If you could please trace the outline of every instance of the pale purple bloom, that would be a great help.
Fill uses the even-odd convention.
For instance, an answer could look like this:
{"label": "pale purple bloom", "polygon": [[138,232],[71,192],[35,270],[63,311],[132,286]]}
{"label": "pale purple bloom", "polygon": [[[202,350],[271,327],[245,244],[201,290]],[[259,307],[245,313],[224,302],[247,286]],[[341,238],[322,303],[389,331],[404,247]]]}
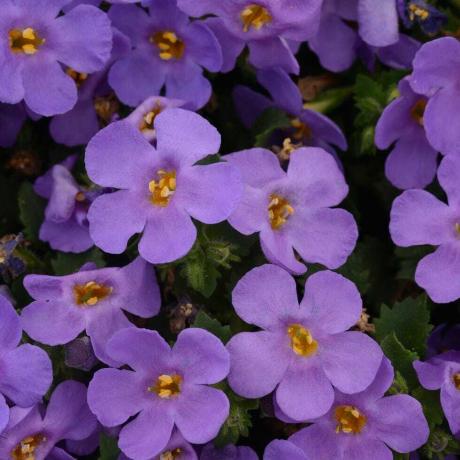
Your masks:
{"label": "pale purple bloom", "polygon": [[308,460],[310,459],[301,448],[289,441],[276,439],[268,444],[264,452],[263,460]]}
{"label": "pale purple bloom", "polygon": [[448,204],[444,203],[430,193],[422,190],[408,190],[402,193],[393,203],[391,212],[390,231],[393,240],[398,246],[407,247],[421,245],[428,245],[437,246],[436,252],[426,256],[418,263],[415,275],[415,280],[428,294],[434,302],[443,303],[452,302],[460,297],[460,286],[457,280],[460,274],[460,156],[450,156],[443,158],[437,174],[439,183],[446,193],[448,200]]}
{"label": "pale purple bloom", "polygon": [[374,381],[369,387],[360,393],[349,395],[336,390],[334,403],[329,412],[322,417],[313,421],[313,424],[296,433],[288,439],[303,450],[309,458],[317,460],[347,460],[351,459],[368,460],[393,460],[393,454],[390,449],[400,453],[408,453],[422,446],[428,440],[429,428],[423,413],[421,404],[414,398],[405,394],[401,394],[385,397],[385,393],[393,383],[394,372],[389,360],[384,358]]}
{"label": "pale purple bloom", "polygon": [[445,155],[451,154],[458,155],[460,151],[460,113],[457,108],[460,100],[460,88],[458,84],[458,75],[460,71],[460,43],[455,37],[446,37],[431,41],[423,45],[416,55],[413,64],[413,73],[409,82],[416,93],[426,96],[429,100],[424,113],[424,125],[428,140],[433,147]]}
{"label": "pale purple bloom", "polygon": [[130,49],[130,40],[118,30],[113,29],[113,45],[110,58],[102,69],[92,74],[72,72],[71,76],[76,81],[78,88],[78,100],[75,106],[69,111],[63,114],[53,117],[50,124],[50,133],[55,141],[70,146],[74,146],[87,143],[99,130],[101,124],[107,124],[112,121],[112,109],[109,98],[111,90],[107,82],[107,74],[113,62],[128,53]]}
{"label": "pale purple bloom", "polygon": [[308,146],[316,146],[335,153],[333,145],[343,150],[347,150],[347,142],[341,130],[332,120],[318,112],[303,108],[303,101],[298,87],[285,72],[279,69],[271,69],[257,72],[257,78],[259,82],[271,95],[271,99],[244,86],[236,86],[234,93],[234,100],[236,111],[246,127],[250,127],[266,108],[277,107],[287,112],[292,118],[292,129],[287,132],[295,143],[299,142]]}
{"label": "pale purple bloom", "polygon": [[94,245],[89,233],[89,227],[87,216],[89,205],[100,192],[87,190],[77,183],[70,172],[76,162],[76,156],[72,155],[63,162],[54,166],[46,173],[37,179],[34,185],[35,193],[49,201],[45,210],[45,218],[40,228],[39,237],[42,241],[48,242],[53,249],[68,252],[78,253],[86,251]]}
{"label": "pale purple bloom", "polygon": [[135,233],[143,233],[138,246],[140,256],[152,263],[164,263],[173,261],[187,254],[195,242],[197,232],[191,217],[208,224],[213,224],[226,220],[238,203],[242,190],[241,180],[237,170],[227,163],[222,162],[206,165],[193,165],[199,160],[218,151],[220,144],[220,136],[216,129],[200,116],[192,112],[176,108],[166,110],[155,117],[154,123],[157,139],[155,148],[147,141],[140,131],[125,121],[113,123],[96,135],[89,144],[86,151],[86,169],[91,180],[104,187],[112,187],[120,190],[100,196],[93,203],[89,211],[90,233],[96,245],[106,252],[119,254],[126,249],[128,239]]}
{"label": "pale purple bloom", "polygon": [[287,416],[296,421],[303,421],[321,416],[331,409],[334,399],[334,387],[345,393],[354,393],[362,391],[370,385],[376,374],[382,359],[382,351],[375,341],[361,332],[346,331],[359,320],[362,308],[362,301],[355,285],[340,275],[329,271],[321,271],[310,276],[306,281],[304,298],[299,305],[295,279],[281,268],[273,265],[264,265],[248,272],[238,283],[232,293],[232,302],[237,313],[244,321],[262,328],[257,332],[242,332],[232,337],[227,346],[230,353],[231,367],[228,379],[231,388],[238,394],[247,398],[259,398],[276,390],[276,403]]}
{"label": "pale purple bloom", "polygon": [[211,84],[203,75],[203,68],[213,72],[219,71],[222,64],[222,53],[216,38],[209,28],[201,21],[190,22],[189,18],[177,8],[175,0],[152,0],[148,3],[149,13],[135,5],[116,5],[111,8],[109,14],[114,26],[118,28],[130,38],[132,43],[132,51],[126,56],[115,63],[109,73],[109,83],[121,101],[132,106],[137,106],[148,97],[159,95],[164,86],[166,97],[188,101],[194,110],[200,108],[207,103],[211,95]]}
{"label": "pale purple bloom", "polygon": [[4,104],[0,103],[0,147],[9,147],[13,146],[22,127],[27,118],[27,113],[23,104]]}
{"label": "pale purple bloom", "polygon": [[440,390],[440,399],[443,410],[449,424],[450,429],[455,436],[460,438],[460,351],[449,351],[433,357],[426,362],[416,361],[413,364],[420,382],[423,387],[429,390]]}
{"label": "pale purple bloom", "polygon": [[192,328],[180,333],[173,348],[155,331],[144,329],[130,328],[116,333],[107,345],[107,352],[113,361],[123,362],[133,370],[105,369],[97,371],[89,385],[88,402],[91,409],[102,424],[109,427],[120,425],[132,418],[120,431],[119,446],[125,455],[136,460],[148,460],[164,451],[170,440],[174,426],[188,443],[203,444],[214,438],[229,414],[229,402],[223,391],[207,386],[216,383],[227,377],[229,366],[229,355],[221,341],[205,330]]}
{"label": "pale purple bloom", "polygon": [[200,460],[259,460],[257,455],[252,448],[245,446],[237,446],[230,444],[220,448],[216,447],[211,443],[210,443],[205,446],[201,452],[200,456]]}
{"label": "pale purple bloom", "polygon": [[339,204],[349,192],[343,176],[334,158],[322,149],[310,147],[298,149],[291,153],[287,173],[281,167],[275,154],[260,147],[227,155],[224,158],[239,169],[245,184],[245,190],[242,200],[229,219],[230,224],[241,233],[247,235],[260,232],[261,247],[267,259],[297,274],[305,272],[307,267],[295,257],[294,249],[307,263],[320,263],[331,269],[337,268],[345,262],[355,246],[358,234],[357,228],[354,218],[348,211],[331,207]]}
{"label": "pale purple bloom", "polygon": [[[160,455],[155,455],[147,460],[171,460],[171,456],[173,460],[198,460],[198,457],[193,447],[185,440],[177,429],[174,429],[171,437],[165,448],[161,451]],[[118,456],[118,460],[131,460],[122,453]]]}
{"label": "pale purple bloom", "polygon": [[144,318],[152,317],[158,313],[161,299],[153,268],[139,257],[128,265],[121,268],[83,269],[76,273],[64,276],[29,275],[24,278],[24,286],[34,301],[22,310],[21,320],[25,331],[35,340],[50,345],[65,344],[75,339],[84,329],[90,338],[96,357],[111,365],[116,364],[107,354],[105,350],[106,343],[114,333],[123,328],[134,327],[122,310]]}
{"label": "pale purple bloom", "polygon": [[153,126],[156,116],[160,113],[170,108],[175,108],[182,107],[187,104],[183,101],[175,99],[170,99],[159,96],[153,96],[148,98],[143,102],[127,117],[124,120],[140,131],[149,142],[153,142],[156,138],[155,131]]}
{"label": "pale purple bloom", "polygon": [[52,379],[52,366],[48,355],[40,348],[29,344],[19,345],[22,335],[22,331],[19,318],[10,302],[2,295],[0,295],[0,366],[1,370],[0,377],[0,433],[6,426],[10,416],[10,411],[6,402],[5,398],[22,407],[29,407],[39,402],[51,385]]}
{"label": "pale purple bloom", "polygon": [[322,0],[301,0],[293,2],[289,0],[260,0],[256,2],[249,0],[178,0],[178,6],[191,16],[201,16],[211,14],[215,16],[204,21],[213,30],[222,46],[223,61],[222,72],[228,72],[234,68],[236,59],[247,44],[249,51],[249,62],[257,68],[265,68],[280,67],[290,73],[299,73],[299,65],[290,47],[291,42],[301,42],[314,35],[318,27]]}
{"label": "pale purple bloom", "polygon": [[[7,427],[0,437],[0,459],[21,458],[21,451],[29,452],[37,460],[70,460],[75,459],[61,448],[56,446],[61,440],[81,440],[86,438],[93,432],[97,425],[96,419],[89,409],[86,401],[87,393],[86,387],[81,383],[71,380],[67,380],[57,386],[50,398],[47,408],[42,405],[37,405],[23,410],[17,406],[11,409],[11,416]],[[11,457],[14,451],[19,457]]]}
{"label": "pale purple bloom", "polygon": [[101,69],[109,57],[112,44],[112,34],[108,17],[104,12],[90,5],[80,5],[64,15],[59,16],[59,12],[69,0],[3,0],[0,21],[0,101],[8,103],[17,103],[23,100],[31,110],[39,114],[48,116],[66,112],[77,103],[77,91],[75,83],[66,73],[61,64],[80,72],[91,73]]}
{"label": "pale purple bloom", "polygon": [[424,128],[424,113],[427,102],[426,98],[413,92],[408,81],[407,77],[398,84],[400,96],[390,103],[383,112],[376,126],[375,143],[379,149],[386,149],[395,144],[387,158],[385,166],[385,172],[388,179],[392,184],[401,189],[423,188],[432,182],[435,176],[437,167],[437,152],[427,140]]}
{"label": "pale purple bloom", "polygon": [[[376,47],[384,47],[397,43],[399,34],[398,13],[396,4],[396,0],[358,0],[357,5],[357,17],[359,25],[359,33],[363,40],[370,45]],[[350,0],[338,0],[343,8]]]}

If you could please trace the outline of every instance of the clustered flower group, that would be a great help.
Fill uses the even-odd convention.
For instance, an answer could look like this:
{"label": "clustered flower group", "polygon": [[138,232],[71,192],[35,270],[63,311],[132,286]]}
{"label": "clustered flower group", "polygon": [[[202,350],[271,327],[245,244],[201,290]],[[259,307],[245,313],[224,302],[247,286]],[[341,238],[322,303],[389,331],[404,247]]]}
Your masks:
{"label": "clustered flower group", "polygon": [[[359,230],[353,214],[340,207],[349,192],[338,150],[347,150],[347,142],[340,128],[328,117],[303,106],[302,95],[290,76],[300,74],[297,50],[305,41],[326,69],[336,72],[348,69],[359,56],[370,70],[380,61],[399,70],[413,66],[412,74],[400,81],[399,94],[383,112],[376,129],[375,143],[382,150],[394,145],[385,165],[388,179],[404,192],[392,204],[390,231],[395,244],[402,246],[426,244],[440,247],[417,265],[416,281],[436,303],[460,299],[460,123],[459,101],[460,43],[454,38],[442,38],[423,45],[398,31],[399,16],[408,28],[418,20],[430,34],[442,24],[443,16],[423,2],[368,0],[112,0],[101,8],[98,0],[0,0],[0,146],[12,146],[25,120],[51,116],[50,135],[58,143],[71,147],[85,145],[84,158],[75,153],[56,163],[34,182],[34,191],[47,202],[38,237],[56,251],[79,254],[96,247],[110,255],[126,254],[129,264],[102,268],[87,262],[75,272],[64,275],[27,274],[22,285],[33,300],[17,313],[8,299],[0,294],[0,460],[67,460],[96,451],[100,432],[116,437],[122,460],[258,459],[252,447],[211,444],[231,414],[231,393],[246,399],[263,399],[269,412],[285,423],[303,426],[287,439],[275,439],[265,445],[264,459],[341,460],[389,460],[393,454],[414,452],[428,440],[429,428],[420,403],[408,394],[387,395],[396,374],[376,340],[355,328],[364,308],[356,284],[334,271],[344,265],[356,246]],[[196,247],[200,226],[226,222],[242,236],[258,234],[263,260],[235,281],[231,301],[241,328],[225,345],[215,334],[198,327],[184,328],[171,345],[148,320],[159,314],[162,300],[154,265],[170,264],[187,256]],[[232,96],[243,125],[250,129],[267,109],[282,110],[290,123],[281,153],[259,147],[219,155],[221,137],[216,127],[196,112],[211,100],[213,73],[231,72],[248,48],[248,60],[267,95],[238,84]],[[453,434],[460,437],[460,348],[413,364],[423,387],[441,390],[441,402]],[[20,344],[24,330],[27,342],[43,343],[51,355],[64,344],[68,366],[87,351],[82,370],[98,367],[85,384],[69,378],[52,387],[53,373],[49,355],[35,344]],[[431,183],[436,172],[449,204],[421,189]],[[84,177],[72,173],[84,159]],[[445,156],[437,170],[438,152]]]}

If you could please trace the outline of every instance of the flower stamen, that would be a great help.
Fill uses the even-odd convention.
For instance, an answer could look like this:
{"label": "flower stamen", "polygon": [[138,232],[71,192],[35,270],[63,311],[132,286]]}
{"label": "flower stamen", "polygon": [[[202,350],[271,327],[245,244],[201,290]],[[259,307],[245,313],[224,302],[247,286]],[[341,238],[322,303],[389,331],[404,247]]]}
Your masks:
{"label": "flower stamen", "polygon": [[160,398],[165,399],[169,399],[176,396],[180,394],[181,389],[182,377],[176,374],[171,375],[165,374],[161,374],[157,379],[154,385],[148,387],[148,391],[157,394]]}
{"label": "flower stamen", "polygon": [[154,128],[154,123],[156,116],[160,114],[163,109],[163,108],[159,102],[157,102],[154,107],[150,111],[145,114],[144,115],[139,126],[140,131],[143,132],[148,131],[152,131]]}
{"label": "flower stamen", "polygon": [[359,434],[367,423],[367,419],[355,406],[345,405],[340,405],[335,410],[335,418],[337,422],[336,433],[355,434]]}
{"label": "flower stamen", "polygon": [[16,53],[23,53],[28,55],[32,55],[37,52],[39,47],[45,43],[45,39],[41,38],[33,28],[29,27],[24,29],[13,29],[8,32],[10,49]]}
{"label": "flower stamen", "polygon": [[169,450],[164,452],[160,455],[159,460],[175,460],[180,457],[182,453],[182,449],[181,448],[177,448],[173,450]]}
{"label": "flower stamen", "polygon": [[153,180],[149,182],[149,190],[151,194],[151,200],[154,205],[162,207],[166,207],[169,203],[176,190],[176,171],[167,171],[162,169],[157,172],[158,180]]}
{"label": "flower stamen", "polygon": [[69,67],[66,71],[66,74],[72,78],[75,82],[77,86],[78,87],[79,87],[87,80],[88,76],[88,74],[83,72],[79,72]]}
{"label": "flower stamen", "polygon": [[306,141],[312,138],[312,130],[306,123],[302,122],[299,118],[295,118],[291,120],[291,125],[295,130],[293,136],[295,140],[299,141],[304,140]]}
{"label": "flower stamen", "polygon": [[240,14],[240,18],[243,25],[243,31],[248,32],[251,27],[256,30],[260,30],[264,26],[272,21],[272,17],[268,10],[264,7],[260,5],[254,4],[250,4],[243,9]]}
{"label": "flower stamen", "polygon": [[454,374],[452,378],[456,389],[460,391],[460,372],[458,372]]}
{"label": "flower stamen", "polygon": [[272,229],[276,230],[283,226],[287,221],[290,216],[294,213],[294,209],[286,199],[273,193],[270,197],[270,201],[268,207],[268,215]]}
{"label": "flower stamen", "polygon": [[424,113],[427,103],[427,101],[423,99],[419,99],[413,106],[410,111],[412,119],[414,119],[419,125],[423,127],[424,125]]}
{"label": "flower stamen", "polygon": [[44,442],[46,442],[46,437],[41,434],[36,434],[36,435],[25,437],[11,452],[11,456],[13,460],[35,460],[36,456],[35,452],[38,447]]}
{"label": "flower stamen", "polygon": [[156,45],[159,51],[160,58],[164,60],[179,59],[183,56],[185,49],[185,44],[174,32],[170,31],[164,31],[153,34],[149,39],[150,43],[152,43]]}
{"label": "flower stamen", "polygon": [[318,342],[314,340],[309,330],[300,324],[290,324],[287,331],[289,336],[291,340],[291,347],[297,355],[305,357],[309,357],[313,355],[317,352],[318,346]]}
{"label": "flower stamen", "polygon": [[83,285],[74,285],[74,294],[77,305],[88,306],[93,306],[103,299],[109,296],[114,288],[105,285],[97,283],[95,281],[91,281]]}

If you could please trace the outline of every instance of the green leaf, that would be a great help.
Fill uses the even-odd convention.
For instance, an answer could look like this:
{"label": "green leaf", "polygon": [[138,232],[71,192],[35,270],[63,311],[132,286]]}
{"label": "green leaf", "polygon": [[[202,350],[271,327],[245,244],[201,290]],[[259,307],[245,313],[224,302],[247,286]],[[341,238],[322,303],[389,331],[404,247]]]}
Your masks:
{"label": "green leaf", "polygon": [[393,332],[384,338],[381,344],[381,346],[384,353],[391,361],[396,371],[399,371],[407,383],[409,388],[413,388],[418,385],[418,380],[414,370],[412,364],[418,357],[417,353],[407,350],[401,343]]}
{"label": "green leaf", "polygon": [[201,248],[192,251],[186,258],[182,266],[181,274],[184,275],[189,286],[207,298],[211,296],[217,287],[217,280],[221,275],[212,262]]}
{"label": "green leaf", "polygon": [[34,241],[38,240],[39,230],[44,218],[45,201],[34,192],[32,184],[28,182],[24,182],[19,189],[18,197],[19,213],[20,219],[24,227],[24,233],[27,238]]}
{"label": "green leaf", "polygon": [[56,257],[50,261],[56,275],[67,275],[75,272],[79,270],[81,266],[88,262],[94,262],[98,268],[104,267],[106,264],[102,253],[98,248],[93,248],[85,252],[78,254],[58,252]]}
{"label": "green leaf", "polygon": [[376,331],[376,337],[380,342],[391,333],[394,333],[403,346],[409,350],[414,351],[420,356],[424,355],[426,348],[426,342],[432,327],[429,323],[430,319],[430,314],[427,303],[426,295],[422,295],[417,298],[407,298],[401,302],[396,303],[391,310],[387,305],[382,305],[380,313],[380,318],[375,319]]}
{"label": "green leaf", "polygon": [[223,343],[225,343],[231,338],[232,334],[229,325],[222,325],[216,318],[212,318],[202,310],[198,312],[192,327],[201,328],[206,330],[210,332],[222,340]]}
{"label": "green leaf", "polygon": [[432,426],[437,426],[442,424],[444,419],[443,411],[440,402],[440,398],[439,391],[429,391],[421,387],[417,387],[411,394],[421,403],[426,417],[431,427]]}
{"label": "green leaf", "polygon": [[267,146],[268,139],[272,133],[276,130],[290,127],[290,122],[286,113],[278,109],[272,107],[265,110],[257,119],[252,129],[255,137],[255,141],[254,146],[257,147]]}
{"label": "green leaf", "polygon": [[117,439],[110,437],[103,433],[101,433],[100,438],[99,452],[100,452],[98,460],[117,460],[120,453],[120,451],[117,445]]}

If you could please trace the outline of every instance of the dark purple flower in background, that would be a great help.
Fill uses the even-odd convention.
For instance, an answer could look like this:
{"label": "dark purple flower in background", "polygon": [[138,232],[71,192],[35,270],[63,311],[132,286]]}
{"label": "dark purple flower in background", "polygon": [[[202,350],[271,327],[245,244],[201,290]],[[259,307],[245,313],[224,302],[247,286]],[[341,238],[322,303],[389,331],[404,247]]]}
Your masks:
{"label": "dark purple flower in background", "polygon": [[280,440],[276,439],[268,444],[264,452],[263,460],[280,460],[284,459],[295,460],[308,460],[311,458],[306,455],[304,451],[297,446],[291,442],[286,440]]}
{"label": "dark purple flower in background", "polygon": [[458,109],[458,103],[460,99],[460,87],[458,83],[458,75],[460,71],[460,42],[454,37],[445,37],[428,42],[423,45],[416,55],[413,64],[413,72],[410,79],[411,88],[417,93],[425,96],[429,99],[425,109],[424,118],[424,125],[428,140],[433,147],[445,155],[451,154],[458,155],[460,151],[460,113]]}
{"label": "dark purple flower in background", "polygon": [[424,0],[397,0],[397,5],[399,14],[405,27],[410,28],[417,23],[426,34],[436,34],[447,22],[447,16],[429,4]]}
{"label": "dark purple flower in background", "polygon": [[112,187],[120,190],[100,196],[93,203],[88,214],[91,236],[97,246],[109,253],[122,253],[126,248],[128,240],[134,233],[143,233],[138,246],[140,256],[152,263],[164,263],[173,261],[186,255],[195,242],[197,232],[191,217],[208,224],[213,224],[226,220],[238,203],[242,192],[242,184],[237,169],[223,162],[206,165],[193,165],[199,160],[218,151],[220,146],[220,136],[216,129],[203,118],[192,112],[177,108],[166,110],[155,117],[154,123],[157,139],[155,148],[147,141],[140,131],[124,121],[113,123],[96,135],[89,144],[86,151],[86,169],[91,180],[104,187]]}
{"label": "dark purple flower in background", "polygon": [[187,101],[194,110],[206,104],[211,95],[211,84],[203,75],[203,68],[213,72],[219,71],[222,65],[222,53],[216,38],[207,26],[201,21],[190,22],[189,18],[177,8],[175,0],[149,0],[149,14],[136,5],[116,5],[111,8],[109,14],[113,24],[131,39],[133,50],[114,64],[109,74],[109,83],[121,101],[132,106],[137,106],[148,97],[159,95],[164,86],[166,97]]}
{"label": "dark purple flower in background", "polygon": [[347,142],[341,130],[332,120],[318,112],[303,108],[303,101],[298,87],[285,72],[279,69],[271,69],[257,72],[257,79],[262,86],[269,91],[272,100],[244,86],[236,86],[234,93],[234,101],[236,110],[246,128],[252,126],[265,109],[272,107],[276,107],[285,111],[290,115],[292,128],[288,133],[294,142],[309,146],[316,146],[335,153],[333,145],[343,150],[347,150]]}
{"label": "dark purple flower in background", "polygon": [[229,355],[221,341],[205,330],[194,328],[186,329],[179,334],[172,349],[156,331],[130,328],[117,333],[108,343],[107,352],[113,360],[129,365],[132,370],[104,369],[97,371],[89,385],[88,402],[91,409],[102,424],[109,427],[120,425],[133,417],[121,430],[119,438],[119,447],[128,457],[140,460],[148,460],[164,451],[170,440],[175,426],[186,441],[196,444],[203,444],[214,438],[229,414],[229,402],[224,392],[209,386],[222,380],[227,376],[229,368]]}
{"label": "dark purple flower in background", "polygon": [[22,331],[19,318],[10,302],[2,295],[0,295],[0,420],[0,432],[5,428],[10,417],[10,411],[4,397],[21,407],[29,407],[38,403],[48,390],[52,381],[52,366],[48,355],[40,348],[29,344],[19,345],[22,335]]}
{"label": "dark purple flower in background", "polygon": [[27,113],[23,104],[4,104],[0,103],[0,147],[11,147],[16,141],[16,139],[23,125],[27,118]]}
{"label": "dark purple flower in background", "polygon": [[276,403],[286,415],[296,421],[302,421],[319,417],[329,411],[334,400],[334,387],[346,393],[360,392],[370,385],[376,374],[382,359],[382,350],[371,338],[360,332],[346,331],[359,320],[362,309],[362,303],[358,290],[352,282],[333,272],[324,271],[313,274],[306,281],[304,297],[299,306],[295,279],[285,271],[275,265],[263,265],[248,272],[237,284],[232,294],[233,305],[238,315],[245,321],[261,328],[259,332],[242,332],[232,337],[227,346],[230,353],[231,367],[228,379],[231,388],[238,394],[247,398],[256,398],[264,396],[276,390]]}
{"label": "dark purple flower in background", "polygon": [[0,458],[18,460],[42,460],[46,459],[59,460],[70,460],[75,459],[61,448],[56,446],[61,440],[81,440],[87,438],[95,429],[97,425],[96,419],[89,409],[86,401],[87,393],[86,387],[81,383],[72,380],[68,380],[59,384],[52,393],[46,410],[42,405],[36,405],[27,409],[22,409],[16,406],[11,409],[11,416],[7,427],[0,437]]}
{"label": "dark purple flower in background", "polygon": [[[171,437],[168,443],[161,453],[150,458],[147,460],[198,460],[198,457],[193,447],[185,440],[177,429],[174,429]],[[118,456],[118,460],[132,460],[122,453]]]}
{"label": "dark purple flower in background", "polygon": [[128,320],[123,311],[145,318],[152,317],[158,313],[161,301],[153,267],[138,257],[127,266],[120,268],[84,269],[74,274],[63,276],[29,275],[24,278],[24,286],[34,301],[22,310],[21,320],[25,331],[35,340],[50,345],[66,344],[74,339],[85,329],[90,338],[96,356],[101,360],[111,365],[117,364],[105,352],[106,343],[112,335],[120,329],[133,327],[132,323]]}
{"label": "dark purple flower in background", "polygon": [[124,120],[140,131],[149,142],[153,142],[156,138],[154,123],[156,116],[165,110],[172,108],[182,107],[187,104],[183,101],[175,99],[170,99],[159,96],[151,96],[143,102],[127,117]]}
{"label": "dark purple flower in background", "polygon": [[426,98],[413,92],[407,78],[400,81],[398,88],[401,95],[385,108],[376,126],[375,143],[379,149],[386,149],[395,144],[386,160],[385,169],[386,176],[391,183],[400,189],[423,188],[432,182],[435,176],[437,167],[437,152],[427,140],[424,128],[424,113],[427,102]]}
{"label": "dark purple flower in background", "polygon": [[90,5],[80,5],[64,15],[58,17],[60,10],[69,0],[22,0],[18,1],[4,0],[2,4],[2,13],[0,19],[0,101],[13,104],[24,100],[28,107],[36,113],[48,116],[66,112],[77,103],[77,91],[75,83],[60,65],[64,64],[78,72],[91,73],[101,69],[109,57],[112,44],[112,34],[108,17],[104,12]]}
{"label": "dark purple flower in background", "polygon": [[65,352],[64,362],[66,366],[80,369],[85,371],[89,371],[96,365],[98,361],[95,355],[92,347],[90,338],[86,336],[75,338],[64,346],[64,354]]}
{"label": "dark purple flower in background", "polygon": [[282,67],[286,72],[298,74],[299,70],[299,65],[290,47],[291,42],[301,42],[314,35],[318,27],[322,0],[259,0],[255,2],[248,0],[178,0],[178,6],[188,14],[197,17],[211,14],[215,16],[204,21],[212,29],[221,44],[223,56],[223,65],[221,71],[228,72],[234,68],[236,60],[247,44],[249,50],[249,62],[257,68],[263,68]]}
{"label": "dark purple flower in background", "polygon": [[63,162],[54,166],[46,173],[37,179],[34,185],[35,193],[49,201],[45,210],[45,218],[40,228],[39,237],[42,241],[48,242],[53,249],[68,252],[78,253],[86,251],[94,245],[89,233],[89,227],[87,216],[90,203],[102,192],[88,190],[76,183],[70,171],[78,158],[73,154]]}
{"label": "dark purple flower in background", "polygon": [[460,352],[456,351],[450,351],[430,358],[427,362],[415,361],[413,365],[417,373],[418,378],[421,384],[425,389],[432,390],[440,390],[440,398],[442,407],[450,428],[455,437],[460,438]]}
{"label": "dark purple flower in background", "polygon": [[400,453],[408,453],[422,446],[428,440],[429,428],[420,404],[414,397],[404,394],[384,397],[385,393],[393,383],[394,372],[389,360],[384,358],[374,381],[369,387],[360,393],[349,395],[336,390],[334,404],[328,413],[313,422],[313,424],[296,433],[288,439],[303,450],[309,458],[317,460],[346,460],[350,459],[369,460],[390,460],[394,457],[390,449]]}
{"label": "dark purple flower in background", "polygon": [[257,455],[252,448],[245,446],[237,446],[230,444],[228,444],[224,447],[219,448],[215,446],[211,442],[202,449],[200,456],[200,460],[259,460]]}
{"label": "dark purple flower in background", "polygon": [[445,323],[436,327],[429,336],[427,343],[427,359],[450,350],[455,351],[460,351],[460,324],[452,325]]}
{"label": "dark purple flower in background", "polygon": [[102,70],[91,74],[78,72],[72,69],[67,69],[67,74],[72,77],[78,87],[78,101],[72,109],[64,114],[53,117],[50,124],[50,133],[55,141],[70,146],[74,146],[87,143],[99,130],[101,126],[110,123],[116,114],[119,104],[107,82],[107,74],[113,62],[128,53],[130,49],[130,40],[118,30],[113,29],[113,45],[111,55]]}
{"label": "dark purple flower in background", "polygon": [[295,257],[294,249],[307,263],[320,263],[331,269],[337,268],[345,262],[355,246],[358,234],[357,226],[353,217],[348,211],[331,207],[339,204],[349,192],[342,173],[331,155],[319,148],[300,148],[291,153],[287,174],[281,167],[275,154],[261,147],[225,155],[224,159],[239,169],[245,185],[245,190],[241,201],[229,218],[229,223],[241,233],[247,235],[259,232],[262,249],[268,260],[284,267],[296,274],[304,273],[307,267]]}
{"label": "dark purple flower in background", "polygon": [[426,256],[418,263],[415,275],[415,280],[419,286],[426,290],[433,302],[442,303],[452,302],[460,297],[460,285],[456,281],[460,275],[460,156],[451,156],[444,157],[438,170],[438,181],[448,197],[448,204],[444,203],[430,193],[423,190],[408,190],[402,193],[393,203],[391,211],[390,230],[391,236],[395,244],[404,247],[427,245],[437,246],[435,252]]}

